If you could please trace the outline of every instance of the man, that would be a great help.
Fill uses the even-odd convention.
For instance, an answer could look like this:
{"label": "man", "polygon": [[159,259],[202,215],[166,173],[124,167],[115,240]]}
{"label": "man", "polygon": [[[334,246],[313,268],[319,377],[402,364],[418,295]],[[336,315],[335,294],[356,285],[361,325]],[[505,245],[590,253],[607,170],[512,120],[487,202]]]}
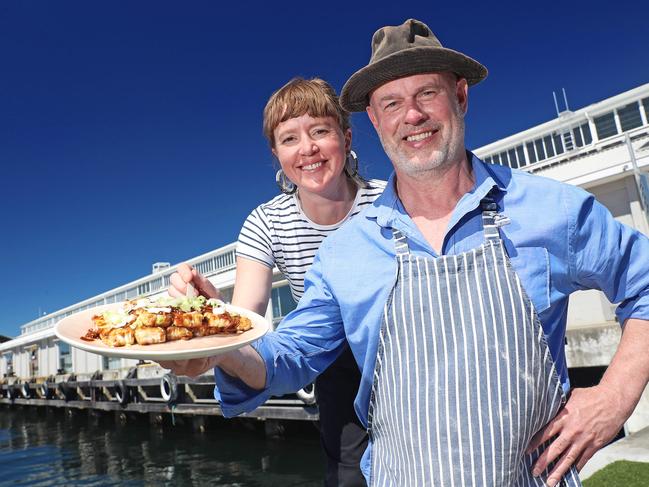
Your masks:
{"label": "man", "polygon": [[[217,396],[227,416],[259,407],[270,395],[293,391],[308,383],[336,358],[345,337],[364,375],[356,402],[356,411],[370,433],[370,445],[362,463],[369,485],[494,485],[580,485],[576,470],[614,436],[634,409],[649,377],[649,288],[649,239],[616,222],[607,210],[581,189],[499,166],[486,165],[464,149],[464,117],[467,108],[468,86],[482,80],[488,71],[477,61],[442,46],[425,24],[410,19],[400,26],[382,28],[373,36],[371,62],[348,80],[340,96],[343,107],[355,111],[366,110],[395,169],[383,195],[366,211],[325,240],[307,277],[304,297],[275,333],[271,333],[254,345],[194,366],[193,372],[216,364]],[[563,346],[569,293],[586,288],[602,289],[611,301],[622,303],[617,312],[625,331],[614,359],[598,386],[570,391]],[[189,273],[182,282],[194,279],[200,288],[200,278]]]}

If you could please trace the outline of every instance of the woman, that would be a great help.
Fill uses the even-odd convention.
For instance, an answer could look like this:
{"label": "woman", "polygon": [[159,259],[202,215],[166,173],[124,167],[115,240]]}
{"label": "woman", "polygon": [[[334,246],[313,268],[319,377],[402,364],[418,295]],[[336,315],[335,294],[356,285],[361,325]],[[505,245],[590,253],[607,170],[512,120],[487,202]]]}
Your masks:
{"label": "woman", "polygon": [[[272,269],[276,265],[289,282],[293,298],[298,301],[304,290],[304,277],[322,240],[372,202],[383,191],[384,181],[365,181],[357,175],[357,162],[351,148],[352,135],[348,113],[343,110],[332,87],[321,79],[305,80],[297,77],[272,95],[264,109],[264,134],[268,138],[272,152],[282,166],[275,178],[283,193],[256,208],[249,216],[242,227],[237,246],[237,272],[232,304],[265,314],[271,291]],[[326,486],[365,486],[365,481],[359,466],[361,457],[367,445],[366,431],[358,420],[353,407],[360,380],[358,367],[348,347],[334,364],[316,380],[316,388],[320,413],[321,439],[327,458]],[[200,293],[213,298],[219,293],[208,280],[186,265],[181,265],[171,279],[170,295],[181,296],[185,294],[188,283],[192,283]],[[196,375],[212,367],[214,362],[207,358],[172,367],[178,373]]]}

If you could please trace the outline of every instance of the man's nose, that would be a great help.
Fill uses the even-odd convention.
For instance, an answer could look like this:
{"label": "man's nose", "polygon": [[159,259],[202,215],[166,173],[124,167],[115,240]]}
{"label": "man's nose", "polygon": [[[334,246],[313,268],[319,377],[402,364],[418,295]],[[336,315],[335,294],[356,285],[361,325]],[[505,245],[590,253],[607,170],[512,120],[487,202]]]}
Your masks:
{"label": "man's nose", "polygon": [[416,100],[412,100],[407,104],[406,109],[406,113],[405,122],[412,125],[418,125],[425,121],[429,118],[425,111],[420,107]]}

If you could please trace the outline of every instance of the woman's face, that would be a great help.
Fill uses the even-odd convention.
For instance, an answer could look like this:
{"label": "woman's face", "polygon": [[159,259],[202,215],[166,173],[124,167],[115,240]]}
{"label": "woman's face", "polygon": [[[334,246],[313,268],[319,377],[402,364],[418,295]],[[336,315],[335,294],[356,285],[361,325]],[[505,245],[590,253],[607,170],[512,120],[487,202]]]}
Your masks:
{"label": "woman's face", "polygon": [[347,154],[351,146],[351,129],[343,133],[336,119],[332,117],[321,117],[315,118],[306,114],[280,123],[274,130],[275,147],[272,152],[277,157],[284,172],[289,179],[296,184],[301,191],[322,194],[326,194],[337,189],[344,178],[343,172]]}

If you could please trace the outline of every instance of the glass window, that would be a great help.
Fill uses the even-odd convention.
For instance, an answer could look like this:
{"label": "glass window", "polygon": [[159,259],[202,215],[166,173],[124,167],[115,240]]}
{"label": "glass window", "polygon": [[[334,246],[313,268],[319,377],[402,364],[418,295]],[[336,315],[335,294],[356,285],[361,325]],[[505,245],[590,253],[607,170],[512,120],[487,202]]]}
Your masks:
{"label": "glass window", "polygon": [[516,147],[516,153],[517,151],[519,167],[522,167],[526,165],[526,161],[524,148],[523,145],[520,145]]}
{"label": "glass window", "polygon": [[542,160],[546,158],[546,156],[543,145],[543,141],[542,139],[538,139],[534,141],[536,149],[538,160]]}
{"label": "glass window", "polygon": [[234,288],[232,285],[231,287],[220,289],[221,298],[224,302],[229,303],[232,301],[233,294]]}
{"label": "glass window", "polygon": [[606,114],[595,118],[594,117],[594,121],[597,133],[599,139],[603,139],[617,134],[617,128],[615,122],[613,111]]}
{"label": "glass window", "polygon": [[514,168],[518,168],[519,166],[516,155],[516,151],[514,147],[508,151],[508,154],[510,163],[510,167]]}
{"label": "glass window", "polygon": [[574,139],[576,147],[581,147],[585,144],[583,144],[583,139],[582,139],[580,127],[575,127],[573,130]]}
{"label": "glass window", "polygon": [[547,156],[547,157],[551,157],[555,155],[555,154],[552,142],[552,137],[549,135],[543,138],[545,149]]}
{"label": "glass window", "polygon": [[121,359],[117,357],[103,357],[102,361],[102,365],[104,370],[115,370],[120,368],[121,363]]}
{"label": "glass window", "polygon": [[494,154],[492,157],[494,165],[495,164],[500,164],[500,156],[499,154]]}
{"label": "glass window", "polygon": [[623,131],[627,131],[642,125],[642,121],[640,113],[640,108],[637,102],[635,102],[618,109],[618,114],[620,121],[621,127]]}
{"label": "glass window", "polygon": [[589,123],[585,123],[581,125],[581,130],[583,138],[584,144],[585,145],[591,144],[592,142],[592,137]]}
{"label": "glass window", "polygon": [[489,157],[486,157],[484,160],[485,163],[492,163],[492,159],[489,155]]}
{"label": "glass window", "polygon": [[649,98],[646,98],[642,100],[642,104],[644,109],[645,115],[647,120],[649,121]]}
{"label": "glass window", "polygon": [[7,369],[6,372],[7,376],[12,376],[14,372],[13,369],[13,354],[14,353],[10,352],[6,354],[5,355]]}
{"label": "glass window", "polygon": [[68,373],[72,371],[72,361],[70,345],[64,342],[58,342],[59,354],[59,373]]}
{"label": "glass window", "polygon": [[504,165],[510,165],[508,158],[507,152],[501,152],[500,155],[501,164]]}
{"label": "glass window", "polygon": [[293,299],[288,285],[283,285],[272,289],[271,296],[272,303],[273,321],[274,324],[278,323],[285,316],[291,311],[296,308],[297,304]]}
{"label": "glass window", "polygon": [[530,164],[533,163],[537,162],[536,152],[534,147],[534,143],[529,141],[526,145],[528,155]]}

